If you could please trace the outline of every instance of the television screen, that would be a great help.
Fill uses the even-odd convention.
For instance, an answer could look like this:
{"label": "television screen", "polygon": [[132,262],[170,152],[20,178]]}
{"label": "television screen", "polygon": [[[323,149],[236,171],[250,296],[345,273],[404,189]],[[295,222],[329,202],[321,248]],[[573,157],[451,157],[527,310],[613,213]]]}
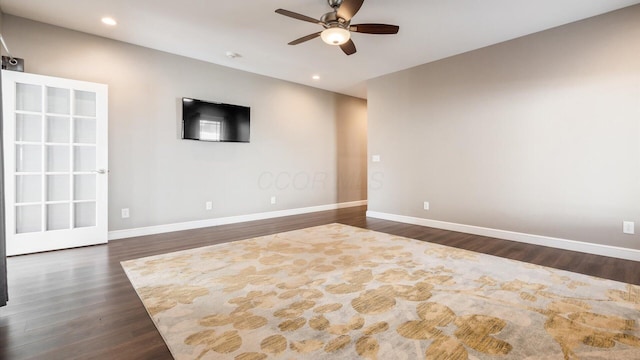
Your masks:
{"label": "television screen", "polygon": [[210,102],[188,98],[182,98],[182,138],[186,139],[217,142],[249,142],[250,138],[250,108],[242,106]]}

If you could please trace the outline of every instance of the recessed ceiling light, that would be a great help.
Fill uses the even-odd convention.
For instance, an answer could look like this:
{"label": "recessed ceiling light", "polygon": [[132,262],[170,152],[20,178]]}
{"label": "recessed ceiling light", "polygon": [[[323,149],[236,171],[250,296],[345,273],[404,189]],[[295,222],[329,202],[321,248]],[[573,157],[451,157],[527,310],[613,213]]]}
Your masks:
{"label": "recessed ceiling light", "polygon": [[320,76],[318,75],[313,75],[312,78],[314,80],[319,80],[320,78]]}
{"label": "recessed ceiling light", "polygon": [[103,23],[110,26],[114,26],[118,24],[117,23],[113,18],[109,17],[104,17],[101,19],[102,23]]}

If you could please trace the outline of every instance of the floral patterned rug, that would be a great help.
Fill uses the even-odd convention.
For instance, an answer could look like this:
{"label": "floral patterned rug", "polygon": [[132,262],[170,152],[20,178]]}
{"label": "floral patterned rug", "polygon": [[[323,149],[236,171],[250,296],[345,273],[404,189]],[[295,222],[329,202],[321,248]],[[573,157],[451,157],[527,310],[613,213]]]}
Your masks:
{"label": "floral patterned rug", "polygon": [[175,359],[423,359],[640,359],[640,287],[534,265],[338,224],[333,224],[123,262],[122,265]]}

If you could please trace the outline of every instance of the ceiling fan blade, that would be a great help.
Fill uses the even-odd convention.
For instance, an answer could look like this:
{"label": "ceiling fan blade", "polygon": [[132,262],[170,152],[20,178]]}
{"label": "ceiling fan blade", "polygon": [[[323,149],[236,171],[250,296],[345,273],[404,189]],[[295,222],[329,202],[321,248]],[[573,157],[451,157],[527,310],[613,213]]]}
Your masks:
{"label": "ceiling fan blade", "polygon": [[349,29],[350,31],[354,32],[372,34],[397,34],[399,30],[399,26],[394,25],[380,24],[358,24],[356,25],[351,25]]}
{"label": "ceiling fan blade", "polygon": [[305,15],[300,14],[290,11],[283,9],[276,9],[275,12],[282,15],[290,17],[295,19],[304,21],[316,24],[321,24],[323,23],[318,20]]}
{"label": "ceiling fan blade", "polygon": [[356,47],[353,41],[350,38],[350,40],[340,46],[340,47],[346,55],[351,55],[355,53],[356,51]]}
{"label": "ceiling fan blade", "polygon": [[364,0],[344,0],[338,9],[337,12],[338,17],[345,19],[346,21],[350,21],[353,16],[357,13],[363,4]]}
{"label": "ceiling fan blade", "polygon": [[316,32],[318,33],[311,34],[300,38],[295,40],[288,43],[288,45],[295,45],[311,40],[320,36],[321,32]]}

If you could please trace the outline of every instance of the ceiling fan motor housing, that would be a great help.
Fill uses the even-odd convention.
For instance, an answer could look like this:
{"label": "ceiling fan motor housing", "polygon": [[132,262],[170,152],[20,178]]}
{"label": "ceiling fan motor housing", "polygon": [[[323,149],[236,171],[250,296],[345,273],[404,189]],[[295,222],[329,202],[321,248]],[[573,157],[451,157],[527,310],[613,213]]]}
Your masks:
{"label": "ceiling fan motor housing", "polygon": [[320,20],[325,28],[338,27],[340,27],[348,30],[349,22],[342,18],[338,17],[337,13],[335,12],[330,12],[323,15]]}

